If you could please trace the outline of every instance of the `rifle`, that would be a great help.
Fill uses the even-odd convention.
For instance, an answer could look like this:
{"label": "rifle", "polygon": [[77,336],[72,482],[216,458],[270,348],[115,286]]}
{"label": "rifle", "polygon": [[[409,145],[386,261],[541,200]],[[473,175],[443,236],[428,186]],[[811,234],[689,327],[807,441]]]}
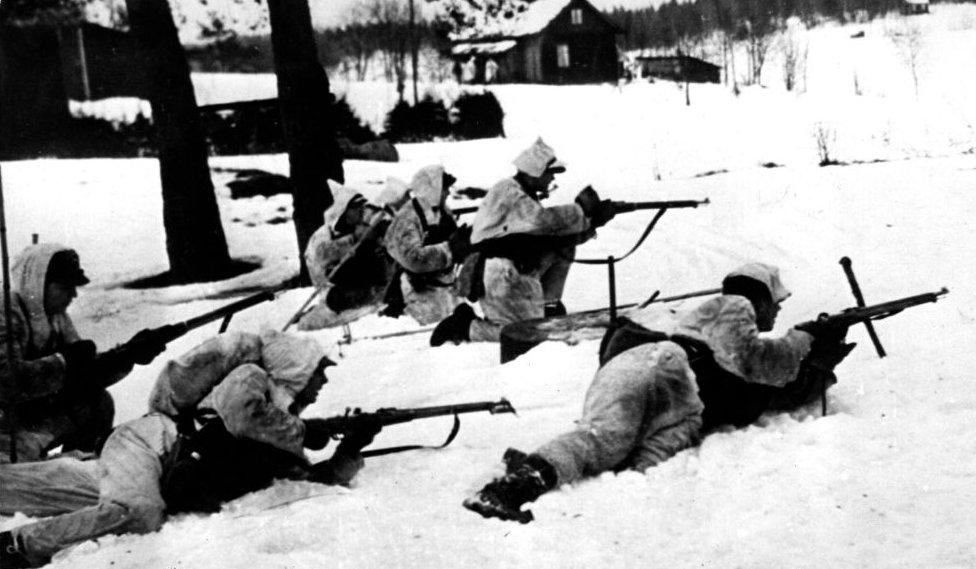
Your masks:
{"label": "rifle", "polygon": [[686,208],[696,208],[700,205],[706,205],[710,204],[710,200],[706,198],[703,200],[684,200],[662,201],[629,202],[625,201],[612,201],[616,214],[627,213],[635,211],[652,209],[656,210],[663,209]]}
{"label": "rifle", "polygon": [[454,415],[454,425],[446,441],[439,446],[409,445],[372,450],[361,453],[363,457],[375,456],[423,448],[443,448],[450,444],[456,436],[460,427],[459,414],[477,412],[487,412],[493,415],[501,413],[516,413],[514,408],[507,399],[503,398],[496,402],[488,401],[437,406],[401,409],[393,408],[383,408],[371,413],[365,413],[358,409],[347,409],[345,414],[324,419],[327,430],[331,431],[333,439],[340,440],[346,434],[355,430],[365,423],[377,422],[382,426],[405,423],[418,419]]}
{"label": "rifle", "polygon": [[217,320],[223,320],[219,332],[225,332],[232,317],[236,313],[266,301],[274,300],[277,293],[284,289],[285,284],[275,288],[259,292],[227,305],[178,323],[169,324],[139,332],[128,341],[116,347],[103,355],[111,354],[112,359],[119,358],[114,361],[132,362],[134,355],[147,350],[152,346],[164,345],[184,335],[190,331]]}
{"label": "rifle", "polygon": [[839,328],[851,326],[858,323],[865,323],[890,317],[908,308],[927,303],[934,303],[942,296],[948,294],[948,289],[944,287],[939,291],[915,295],[869,306],[847,308],[838,313],[832,314],[822,313],[814,320],[801,323],[795,327],[799,329],[810,328],[833,327]]}

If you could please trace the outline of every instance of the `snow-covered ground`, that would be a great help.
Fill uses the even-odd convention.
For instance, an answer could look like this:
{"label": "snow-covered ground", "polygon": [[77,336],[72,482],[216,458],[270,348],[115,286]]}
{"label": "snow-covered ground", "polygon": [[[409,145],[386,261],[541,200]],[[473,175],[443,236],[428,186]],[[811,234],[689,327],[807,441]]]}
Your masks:
{"label": "snow-covered ground", "polygon": [[[52,565],[73,568],[432,567],[976,567],[976,433],[974,429],[976,345],[975,137],[966,122],[976,121],[976,63],[972,58],[976,32],[958,25],[971,6],[935,6],[925,35],[937,48],[924,69],[926,81],[918,100],[903,68],[877,63],[877,86],[855,97],[847,72],[825,65],[812,68],[806,95],[749,87],[738,99],[720,86],[693,86],[691,108],[674,84],[569,87],[509,86],[496,88],[506,112],[508,139],[402,145],[400,164],[346,162],[349,184],[376,193],[387,176],[406,178],[424,164],[440,162],[459,177],[459,186],[485,186],[510,173],[510,158],[541,134],[570,165],[551,201],[568,202],[585,183],[613,199],[711,198],[710,207],[669,212],[640,251],[617,267],[618,297],[624,302],[714,287],[726,271],[749,258],[778,264],[794,295],[783,307],[776,334],[797,322],[854,304],[838,258],[850,255],[869,304],[948,287],[949,296],[876,324],[890,356],[878,360],[863,329],[851,330],[860,347],[837,369],[841,382],[830,392],[827,418],[817,408],[766,417],[754,427],[718,434],[647,473],[609,474],[548,494],[532,506],[538,520],[527,526],[484,520],[460,507],[461,499],[501,471],[500,456],[509,445],[528,451],[573,425],[596,365],[596,342],[543,344],[511,363],[499,365],[497,344],[428,347],[425,334],[337,345],[338,331],[315,333],[341,361],[310,415],[333,415],[348,407],[418,406],[508,397],[519,411],[517,416],[466,415],[458,439],[445,450],[412,452],[371,459],[350,490],[287,482],[241,499],[214,516],[178,516],[153,535],[110,537],[79,545]],[[289,197],[229,200],[226,171],[214,177],[232,255],[263,260],[260,273],[228,282],[140,291],[119,288],[119,283],[166,269],[157,168],[154,160],[47,160],[2,165],[11,250],[27,245],[32,233],[77,247],[91,280],[71,309],[80,330],[108,348],[141,328],[183,319],[228,302],[214,297],[250,285],[275,282],[297,267],[292,225],[266,221],[290,213]],[[113,388],[120,422],[142,414],[153,379],[164,362],[215,332],[215,326],[174,341],[163,356]],[[651,216],[648,212],[620,215],[579,251],[581,257],[619,255],[628,249]],[[281,327],[311,291],[295,290],[236,316],[231,328]],[[571,273],[564,300],[573,311],[607,304],[605,271],[578,265]],[[375,445],[439,441],[451,427],[447,418],[389,427]],[[865,163],[820,168],[811,128],[826,117],[836,121],[836,160]],[[285,156],[213,158],[213,167],[254,167],[286,173]],[[406,319],[366,318],[352,325],[353,337],[417,327]],[[834,28],[836,43],[821,44],[841,55],[851,29]],[[27,521],[19,516],[0,520],[4,529]]]}

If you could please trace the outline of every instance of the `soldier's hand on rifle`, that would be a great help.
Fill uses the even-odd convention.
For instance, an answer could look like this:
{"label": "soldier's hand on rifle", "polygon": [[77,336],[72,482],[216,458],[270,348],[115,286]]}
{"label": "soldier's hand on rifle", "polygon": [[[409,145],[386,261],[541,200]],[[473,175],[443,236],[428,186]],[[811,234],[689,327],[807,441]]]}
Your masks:
{"label": "soldier's hand on rifle", "polygon": [[143,329],[135,334],[130,340],[121,346],[124,351],[128,353],[132,362],[141,365],[147,365],[151,362],[166,349],[166,344],[165,340],[157,330],[151,329]]}
{"label": "soldier's hand on rifle", "polygon": [[335,425],[329,419],[319,418],[304,419],[305,431],[303,442],[303,447],[313,450],[320,450],[326,447],[330,439],[335,433]]}
{"label": "soldier's hand on rifle", "polygon": [[462,225],[448,238],[448,244],[454,264],[461,264],[467,256],[471,249],[471,238],[472,228],[466,225]]}
{"label": "soldier's hand on rifle", "polygon": [[346,433],[338,447],[336,452],[350,454],[357,454],[364,448],[373,442],[374,436],[382,430],[382,422],[380,418],[371,414],[365,414],[355,418],[351,428]]}
{"label": "soldier's hand on rifle", "polygon": [[60,352],[65,361],[66,374],[73,382],[78,380],[89,372],[95,361],[97,350],[95,343],[90,340],[82,340],[68,344],[62,348]]}
{"label": "soldier's hand on rifle", "polygon": [[591,186],[588,186],[580,191],[575,200],[575,201],[582,209],[585,216],[589,218],[590,222],[593,227],[601,227],[611,220],[616,214],[616,208],[611,200],[601,200],[597,193]]}
{"label": "soldier's hand on rifle", "polygon": [[828,320],[818,319],[813,321],[807,322],[796,326],[797,329],[808,333],[814,337],[815,341],[825,344],[835,345],[843,342],[846,337],[848,329],[847,325],[832,323]]}

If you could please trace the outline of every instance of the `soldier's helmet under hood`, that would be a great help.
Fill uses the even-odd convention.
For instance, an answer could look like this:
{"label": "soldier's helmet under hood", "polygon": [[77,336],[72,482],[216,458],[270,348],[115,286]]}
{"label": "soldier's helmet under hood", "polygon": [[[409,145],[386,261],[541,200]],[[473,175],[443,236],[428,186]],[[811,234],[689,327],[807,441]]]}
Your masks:
{"label": "soldier's helmet under hood", "polygon": [[564,172],[566,168],[565,164],[556,158],[554,150],[547,144],[540,137],[530,146],[521,152],[512,162],[518,170],[533,177],[539,177],[548,170],[554,173]]}
{"label": "soldier's helmet under hood", "polygon": [[769,292],[772,300],[777,303],[782,302],[791,295],[791,291],[786,288],[781,282],[779,270],[777,267],[767,264],[758,262],[753,262],[742,265],[730,272],[723,280],[723,287],[731,280],[743,278],[748,278],[763,284]]}
{"label": "soldier's helmet under hood", "polygon": [[[310,336],[279,332],[274,330],[266,330],[261,333],[261,344],[260,349],[262,367],[271,379],[269,388],[272,402],[279,410],[287,411],[297,394],[303,390],[327,353],[322,345]],[[228,381],[222,381],[212,391],[212,406],[227,421],[227,414],[237,407],[232,399],[240,396],[239,387]]]}
{"label": "soldier's helmet under hood", "polygon": [[435,224],[439,218],[439,209],[445,197],[444,179],[445,169],[439,165],[431,165],[420,169],[414,176],[410,184],[410,190],[420,203],[429,224]]}
{"label": "soldier's helmet under hood", "polygon": [[[758,332],[755,310],[750,300],[737,294],[724,294],[705,302],[683,316],[674,330],[674,334],[704,341],[712,351],[716,362],[724,369],[748,381],[753,375],[762,374],[764,370],[752,369],[751,350],[757,340]],[[791,294],[782,284],[777,267],[753,261],[730,272],[723,281],[723,285],[734,279],[748,278],[767,288],[774,302],[780,302]]]}
{"label": "soldier's helmet under hood", "polygon": [[338,224],[350,206],[364,204],[366,201],[362,194],[357,191],[342,185],[330,179],[328,182],[333,199],[333,204],[324,212],[324,223],[334,234]]}
{"label": "soldier's helmet under hood", "polygon": [[72,249],[57,243],[42,243],[28,246],[14,258],[11,268],[11,292],[26,309],[24,317],[30,320],[30,341],[35,350],[44,350],[48,343],[52,334],[60,333],[64,340],[69,342],[77,339],[77,334],[67,314],[47,314],[45,310],[46,285],[49,280],[79,286],[89,282],[80,266],[77,253]]}

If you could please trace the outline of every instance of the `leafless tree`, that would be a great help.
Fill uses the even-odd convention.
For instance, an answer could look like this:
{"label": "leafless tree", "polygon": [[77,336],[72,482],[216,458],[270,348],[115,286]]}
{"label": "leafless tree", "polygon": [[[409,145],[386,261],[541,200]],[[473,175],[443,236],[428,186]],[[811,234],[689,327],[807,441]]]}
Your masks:
{"label": "leafless tree", "polygon": [[410,37],[408,32],[409,22],[409,9],[403,0],[361,0],[370,22],[380,27],[384,31],[379,36],[380,40],[377,47],[382,59],[385,73],[387,79],[396,82],[399,98],[402,102],[404,96],[408,58],[411,51]]}
{"label": "leafless tree", "polygon": [[836,160],[831,156],[831,152],[836,141],[836,131],[829,125],[822,122],[819,122],[814,125],[814,137],[817,147],[820,166],[825,166],[837,164]]}
{"label": "leafless tree", "polygon": [[801,38],[801,32],[798,28],[800,24],[795,23],[787,26],[779,39],[779,45],[782,57],[783,76],[786,89],[792,92],[797,86],[798,76],[804,76],[807,62],[808,46],[807,42]]}
{"label": "leafless tree", "polygon": [[904,20],[901,25],[887,29],[886,34],[895,47],[902,61],[909,70],[913,83],[916,99],[919,95],[920,77],[919,72],[925,46],[924,37],[921,29],[917,24]]}

